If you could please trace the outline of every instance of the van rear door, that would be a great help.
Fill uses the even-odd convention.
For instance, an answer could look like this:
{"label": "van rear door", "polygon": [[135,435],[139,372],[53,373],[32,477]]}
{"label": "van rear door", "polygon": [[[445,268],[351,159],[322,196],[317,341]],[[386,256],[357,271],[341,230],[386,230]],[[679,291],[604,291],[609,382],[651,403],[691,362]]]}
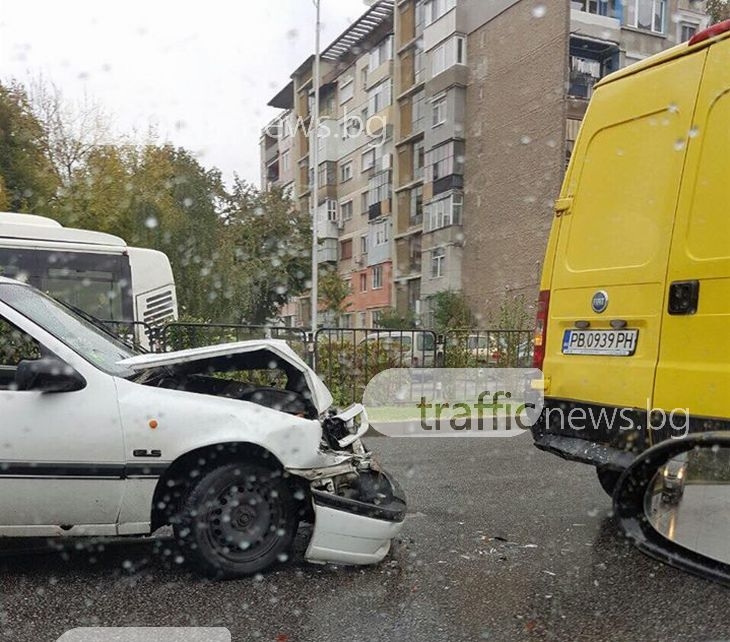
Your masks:
{"label": "van rear door", "polygon": [[[692,429],[727,429],[730,416],[730,219],[728,200],[730,180],[730,38],[715,43],[707,49],[707,61],[699,96],[695,120],[684,138],[688,143],[687,160],[668,272],[660,357],[655,390],[655,405],[666,410],[687,409],[696,421]],[[724,425],[711,422],[708,418],[725,420]],[[668,437],[667,431],[655,438]],[[678,418],[674,424],[682,426]]]}
{"label": "van rear door", "polygon": [[[667,265],[678,194],[686,151],[685,141],[691,126],[705,54],[701,52],[676,58],[598,87],[584,122],[560,201],[562,210],[551,285],[545,375],[551,381],[547,397],[605,406],[645,409],[651,401],[658,355]],[[566,332],[578,328],[592,330],[639,330],[635,347],[628,340],[624,356],[599,354],[611,340],[598,337],[595,345],[584,345],[583,354],[566,354]],[[595,441],[608,441],[603,434],[596,436],[585,432],[578,436]]]}

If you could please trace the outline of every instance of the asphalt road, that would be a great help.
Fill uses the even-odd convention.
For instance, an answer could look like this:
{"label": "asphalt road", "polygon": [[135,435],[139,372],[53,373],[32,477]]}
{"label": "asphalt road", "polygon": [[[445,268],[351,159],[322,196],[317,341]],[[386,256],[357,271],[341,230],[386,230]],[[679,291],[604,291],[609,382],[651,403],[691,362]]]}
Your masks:
{"label": "asphalt road", "polygon": [[3,554],[0,558],[0,641],[53,641],[70,628],[84,626],[221,626],[230,629],[234,641],[257,640],[280,642],[319,641],[565,640],[730,640],[729,590],[657,563],[639,553],[615,533],[608,497],[602,493],[592,469],[533,450],[529,435],[511,439],[397,440],[380,438],[368,440],[383,464],[399,478],[409,497],[409,515],[402,540],[382,565],[363,569],[310,566],[297,557],[262,578],[217,583],[197,578],[173,560],[166,564],[156,555],[150,542],[111,544],[89,552],[69,545],[59,552]]}

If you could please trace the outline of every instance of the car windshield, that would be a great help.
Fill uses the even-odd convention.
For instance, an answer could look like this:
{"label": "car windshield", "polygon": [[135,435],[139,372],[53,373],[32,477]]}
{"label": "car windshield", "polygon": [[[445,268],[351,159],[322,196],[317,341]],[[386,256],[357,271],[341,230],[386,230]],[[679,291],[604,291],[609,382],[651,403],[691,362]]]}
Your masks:
{"label": "car windshield", "polygon": [[119,361],[133,356],[137,353],[121,342],[112,338],[79,315],[63,306],[58,302],[40,292],[23,285],[0,283],[0,300],[57,338],[99,369],[111,375],[128,378],[133,375],[133,371],[126,367],[118,365]]}

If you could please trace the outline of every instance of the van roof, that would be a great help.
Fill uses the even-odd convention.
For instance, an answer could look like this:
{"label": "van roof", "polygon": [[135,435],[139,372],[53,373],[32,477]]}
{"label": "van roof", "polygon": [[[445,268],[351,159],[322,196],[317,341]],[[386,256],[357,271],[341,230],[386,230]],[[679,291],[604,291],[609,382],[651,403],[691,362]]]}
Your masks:
{"label": "van roof", "polygon": [[64,227],[54,219],[30,214],[0,212],[0,239],[10,238],[15,239],[46,241],[62,243],[119,247],[126,247],[126,242],[119,237],[105,233]]}
{"label": "van roof", "polygon": [[596,88],[620,79],[659,65],[664,63],[695,52],[725,39],[730,38],[730,32],[726,32],[719,35],[690,46],[687,42],[675,46],[610,74],[597,83]]}

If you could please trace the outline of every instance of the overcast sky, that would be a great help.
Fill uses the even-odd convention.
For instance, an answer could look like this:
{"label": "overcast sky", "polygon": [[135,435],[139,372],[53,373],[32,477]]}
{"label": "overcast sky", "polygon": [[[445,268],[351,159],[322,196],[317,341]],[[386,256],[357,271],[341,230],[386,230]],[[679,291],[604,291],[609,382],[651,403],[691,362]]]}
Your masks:
{"label": "overcast sky", "polygon": [[[0,82],[14,78],[24,82],[41,75],[56,84],[69,100],[78,100],[85,94],[101,103],[112,116],[115,128],[120,133],[140,132],[140,140],[152,123],[162,138],[195,151],[205,166],[218,166],[229,180],[234,172],[259,184],[258,140],[261,128],[277,113],[265,105],[288,81],[290,73],[314,50],[314,8],[312,0],[128,0],[119,3],[103,0],[0,0]],[[323,47],[367,9],[362,0],[322,0]]]}

